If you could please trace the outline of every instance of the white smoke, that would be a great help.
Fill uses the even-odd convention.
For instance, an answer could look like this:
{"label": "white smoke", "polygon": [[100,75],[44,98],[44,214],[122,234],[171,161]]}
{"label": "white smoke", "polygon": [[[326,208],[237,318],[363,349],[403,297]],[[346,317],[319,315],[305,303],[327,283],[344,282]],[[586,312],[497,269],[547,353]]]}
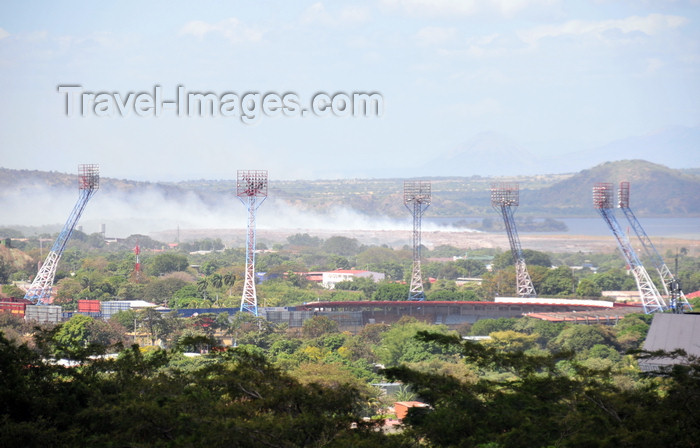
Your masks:
{"label": "white smoke", "polygon": [[[247,210],[243,203],[233,194],[220,193],[205,201],[193,191],[181,191],[173,193],[161,188],[140,188],[127,191],[110,188],[105,191],[98,191],[88,203],[78,224],[88,234],[101,231],[101,226],[105,224],[107,237],[124,237],[134,234],[150,235],[178,229],[245,229],[247,224]],[[358,231],[365,230],[408,231],[412,229],[412,221],[408,212],[405,219],[369,216],[347,207],[335,206],[323,212],[305,211],[288,204],[283,200],[270,197],[257,210],[257,228],[262,230],[337,231]],[[0,227],[25,226],[63,226],[78,199],[78,190],[67,188],[52,188],[41,186],[33,186],[0,193]],[[423,221],[423,229],[427,231],[470,231]]]}

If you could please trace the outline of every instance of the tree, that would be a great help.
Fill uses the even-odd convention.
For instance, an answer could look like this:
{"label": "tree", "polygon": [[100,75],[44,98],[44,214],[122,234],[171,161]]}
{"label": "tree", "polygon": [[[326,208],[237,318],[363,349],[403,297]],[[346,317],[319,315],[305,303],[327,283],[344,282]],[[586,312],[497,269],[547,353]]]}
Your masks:
{"label": "tree", "polygon": [[490,338],[482,343],[488,347],[492,347],[501,352],[509,352],[513,353],[522,352],[534,347],[538,335],[530,335],[510,330],[504,331],[497,331],[489,334]]}
{"label": "tree", "polygon": [[165,276],[160,278],[154,279],[146,284],[143,289],[143,297],[145,300],[153,302],[157,304],[164,304],[168,303],[176,292],[186,286],[188,283],[180,277],[172,276]]}
{"label": "tree", "polygon": [[12,265],[4,260],[4,258],[0,256],[0,284],[4,284],[8,282],[9,277],[13,270],[12,269]]}
{"label": "tree", "polygon": [[[528,266],[541,266],[549,268],[553,265],[550,258],[546,253],[528,249],[523,249],[522,251],[524,260]],[[510,250],[495,256],[492,263],[493,268],[497,270],[506,268],[506,267],[514,265],[512,252]]]}
{"label": "tree", "polygon": [[203,302],[200,297],[200,293],[196,284],[187,284],[173,294],[168,303],[169,307],[178,309],[181,308],[195,308],[201,305]]}
{"label": "tree", "polygon": [[338,448],[346,446],[377,447],[402,446],[390,443],[386,435],[376,431],[376,424],[362,421],[360,410],[364,408],[367,398],[356,386],[357,382],[346,383],[339,377],[337,383],[325,385],[315,382],[304,384],[269,364],[263,356],[252,351],[234,349],[193,360],[157,349],[145,354],[136,346],[121,352],[116,360],[87,361],[84,368],[68,369],[46,363],[25,345],[16,346],[0,335],[0,359],[3,373],[0,377],[0,446],[212,446],[234,446],[248,448],[263,446],[293,447],[302,446]]}
{"label": "tree", "polygon": [[434,330],[447,334],[447,328],[443,326],[435,326],[422,322],[418,321],[414,318],[403,317],[387,331],[381,333],[381,342],[375,350],[380,362],[387,366],[391,366],[398,365],[402,363],[408,363],[424,361],[436,358],[443,358],[455,353],[448,347],[437,344],[418,340],[413,337],[421,331]]}
{"label": "tree", "polygon": [[13,284],[9,284],[7,285],[3,285],[2,288],[2,292],[5,296],[10,297],[14,297],[19,298],[23,297],[25,293],[22,289],[18,287]]}
{"label": "tree", "polygon": [[499,296],[512,297],[516,295],[516,277],[514,268],[510,267],[510,268],[484,274],[482,284],[482,288],[487,298],[491,298]]}
{"label": "tree", "polygon": [[576,290],[576,295],[580,297],[601,297],[602,291],[600,287],[592,280],[588,278],[584,278],[580,280]]}
{"label": "tree", "polygon": [[610,329],[604,327],[599,325],[571,325],[560,332],[558,336],[552,340],[550,344],[552,348],[562,351],[570,351],[576,353],[581,353],[598,344],[606,344],[611,345],[614,341],[614,336]]}
{"label": "tree", "polygon": [[366,298],[370,298],[377,288],[377,284],[372,277],[353,277],[350,281],[339,282],[335,284],[335,289],[340,290],[362,291],[362,292]]}
{"label": "tree", "polygon": [[482,262],[477,260],[469,259],[460,259],[455,261],[455,265],[460,269],[461,276],[466,277],[479,277],[487,272],[486,265]]}
{"label": "tree", "polygon": [[314,316],[310,319],[307,319],[303,324],[302,329],[303,335],[307,338],[316,338],[326,334],[338,332],[338,323],[325,316]]}
{"label": "tree", "polygon": [[223,275],[222,280],[223,284],[228,287],[228,294],[230,298],[232,295],[233,286],[235,285],[236,279],[236,275],[232,272],[228,272]]}
{"label": "tree", "polygon": [[360,247],[357,240],[353,238],[349,238],[341,236],[332,236],[322,244],[322,249],[323,251],[330,254],[334,254],[344,256],[355,256],[359,251]]}
{"label": "tree", "polygon": [[152,275],[157,276],[178,271],[185,271],[189,265],[186,255],[174,253],[166,252],[157,255],[146,262]]}
{"label": "tree", "polygon": [[[428,446],[463,447],[518,447],[641,446],[663,447],[668,446],[693,447],[700,435],[697,416],[691,410],[700,406],[700,363],[693,358],[685,365],[674,368],[663,381],[645,383],[644,387],[630,388],[615,386],[611,369],[594,370],[574,361],[571,356],[553,355],[527,355],[521,352],[507,352],[452,336],[420,333],[418,339],[459,347],[464,360],[485,372],[501,372],[501,376],[482,377],[475,385],[451,376],[421,372],[405,367],[394,367],[382,371],[388,378],[408,385],[422,400],[431,404],[430,408],[412,408],[403,422],[406,427],[405,435],[424,442]],[[562,361],[569,362],[573,370],[571,375],[556,367]]]}
{"label": "tree", "polygon": [[499,318],[495,319],[483,319],[479,320],[472,325],[470,334],[476,336],[487,336],[494,332],[499,332],[513,330],[518,320],[514,318]]}
{"label": "tree", "polygon": [[302,234],[296,233],[298,234],[292,235],[287,237],[287,242],[292,246],[318,247],[321,245],[322,241],[319,237],[312,237],[307,233]]}
{"label": "tree", "polygon": [[221,275],[217,273],[211,275],[209,281],[212,287],[216,289],[220,289],[223,285],[223,279],[222,275]]}
{"label": "tree", "polygon": [[409,289],[409,285],[396,283],[382,282],[378,284],[376,289],[371,298],[376,301],[392,301],[407,300]]}
{"label": "tree", "polygon": [[636,285],[633,277],[621,269],[611,269],[605,272],[597,274],[591,277],[592,281],[603,291],[608,291],[631,290],[635,289]]}
{"label": "tree", "polygon": [[572,295],[574,288],[574,280],[572,272],[570,268],[566,266],[561,266],[551,270],[550,269],[539,288],[539,293],[543,295],[558,296],[563,296]]}
{"label": "tree", "polygon": [[142,331],[145,331],[151,341],[151,345],[156,345],[156,341],[159,339],[164,339],[175,330],[176,324],[172,316],[166,316],[162,313],[152,308],[147,308],[137,313],[137,328]]}
{"label": "tree", "polygon": [[93,321],[91,317],[83,315],[76,315],[64,323],[58,326],[50,333],[49,345],[54,356],[77,360],[85,359],[88,355],[93,353],[94,347],[90,346],[91,340],[91,329]]}

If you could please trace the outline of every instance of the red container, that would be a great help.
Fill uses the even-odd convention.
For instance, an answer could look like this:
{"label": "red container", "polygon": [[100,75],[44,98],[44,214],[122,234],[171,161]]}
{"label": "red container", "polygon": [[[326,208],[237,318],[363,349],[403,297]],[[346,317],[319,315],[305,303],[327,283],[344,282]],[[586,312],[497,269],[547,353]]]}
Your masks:
{"label": "red container", "polygon": [[6,312],[17,315],[22,317],[25,315],[26,303],[18,302],[0,302],[0,312]]}
{"label": "red container", "polygon": [[78,300],[78,312],[99,313],[100,311],[100,300]]}

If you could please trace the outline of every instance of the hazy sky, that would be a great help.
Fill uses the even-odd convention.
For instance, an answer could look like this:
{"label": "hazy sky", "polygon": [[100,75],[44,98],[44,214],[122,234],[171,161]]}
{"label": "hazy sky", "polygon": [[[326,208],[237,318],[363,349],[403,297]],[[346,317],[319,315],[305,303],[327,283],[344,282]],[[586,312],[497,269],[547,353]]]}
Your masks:
{"label": "hazy sky", "polygon": [[[532,154],[543,155],[582,150],[672,126],[700,125],[700,7],[699,1],[415,0],[387,0],[376,2],[255,2],[251,1],[221,2],[1,2],[0,7],[0,167],[75,172],[79,163],[100,163],[103,176],[144,180],[231,179],[238,169],[269,169],[271,179],[413,176],[423,174],[421,166],[484,132],[504,133]],[[151,92],[160,84],[165,100],[174,100],[178,85],[190,92],[296,94],[304,106],[317,92],[380,92],[385,110],[380,118],[295,116],[261,117],[254,125],[233,117],[179,117],[172,111],[140,118],[132,110],[128,117],[66,116],[66,95],[56,91],[59,85],[81,85],[86,92],[107,92],[125,97],[132,92]],[[464,168],[464,175],[479,174],[477,161]]]}

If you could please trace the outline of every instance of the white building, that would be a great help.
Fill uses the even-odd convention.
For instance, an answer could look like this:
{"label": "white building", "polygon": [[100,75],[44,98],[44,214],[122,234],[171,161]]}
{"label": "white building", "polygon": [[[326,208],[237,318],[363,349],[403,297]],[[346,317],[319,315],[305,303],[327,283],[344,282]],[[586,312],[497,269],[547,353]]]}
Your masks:
{"label": "white building", "polygon": [[347,281],[352,281],[352,279],[356,277],[363,278],[372,278],[374,282],[377,282],[385,279],[385,274],[381,273],[363,270],[342,270],[342,269],[322,273],[322,286],[328,289],[334,289],[336,283]]}

